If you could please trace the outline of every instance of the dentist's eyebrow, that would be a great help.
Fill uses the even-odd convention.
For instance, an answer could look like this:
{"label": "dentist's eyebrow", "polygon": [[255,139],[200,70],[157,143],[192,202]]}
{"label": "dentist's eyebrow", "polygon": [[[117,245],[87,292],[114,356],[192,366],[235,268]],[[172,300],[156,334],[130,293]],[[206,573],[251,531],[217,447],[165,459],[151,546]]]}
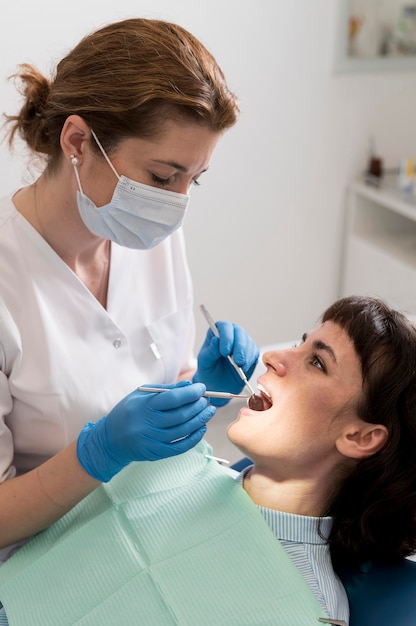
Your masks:
{"label": "dentist's eyebrow", "polygon": [[[331,347],[320,340],[315,340],[312,344],[313,349],[327,352],[328,354],[334,362],[336,364],[337,364],[337,360],[334,352],[332,348]],[[307,338],[307,333],[303,333],[305,334],[302,337],[302,341],[305,342]]]}
{"label": "dentist's eyebrow", "polygon": [[[182,172],[187,173],[188,169],[184,166],[180,164],[173,161],[158,160],[154,160],[155,163],[157,163],[170,166]],[[204,173],[208,170],[208,166],[207,168],[203,169],[198,175]]]}

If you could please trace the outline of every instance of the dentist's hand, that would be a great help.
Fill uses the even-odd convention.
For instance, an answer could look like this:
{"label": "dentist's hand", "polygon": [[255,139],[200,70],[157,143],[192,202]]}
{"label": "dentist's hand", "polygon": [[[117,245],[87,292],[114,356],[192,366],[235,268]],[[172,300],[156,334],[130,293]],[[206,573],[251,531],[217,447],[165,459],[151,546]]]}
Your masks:
{"label": "dentist's hand", "polygon": [[206,424],[216,412],[215,407],[208,404],[207,400],[202,394],[207,390],[204,384],[192,384],[188,381],[182,381],[174,385],[156,385],[169,390],[161,393],[148,393],[135,390],[118,403],[110,413],[95,423],[87,423],[79,435],[77,443],[77,454],[80,464],[91,476],[103,482],[107,482],[124,467],[133,461],[152,461],[178,455],[194,447],[202,438],[206,430]]}
{"label": "dentist's hand", "polygon": [[[259,350],[257,345],[242,327],[225,321],[220,321],[216,323],[220,338],[215,337],[211,329],[207,331],[206,339],[198,355],[198,368],[193,378],[193,382],[203,382],[208,390],[225,391],[239,394],[245,385],[227,357],[231,355],[236,364],[243,370],[248,380],[255,369],[259,356]],[[211,403],[220,406],[226,404],[229,400],[211,398]]]}

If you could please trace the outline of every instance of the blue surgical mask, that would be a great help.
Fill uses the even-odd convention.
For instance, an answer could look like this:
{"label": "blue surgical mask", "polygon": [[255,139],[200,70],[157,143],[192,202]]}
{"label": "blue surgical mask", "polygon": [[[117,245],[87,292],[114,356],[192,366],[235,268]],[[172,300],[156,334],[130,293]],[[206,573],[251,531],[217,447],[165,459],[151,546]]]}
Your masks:
{"label": "blue surgical mask", "polygon": [[184,219],[189,200],[189,195],[181,194],[136,182],[124,176],[119,176],[94,132],[90,130],[103,155],[118,179],[111,201],[106,205],[98,207],[84,194],[81,184],[76,159],[72,159],[79,190],[77,194],[77,201],[80,214],[84,223],[89,230],[96,235],[110,240],[122,246],[137,249],[149,249],[158,244],[180,227]]}

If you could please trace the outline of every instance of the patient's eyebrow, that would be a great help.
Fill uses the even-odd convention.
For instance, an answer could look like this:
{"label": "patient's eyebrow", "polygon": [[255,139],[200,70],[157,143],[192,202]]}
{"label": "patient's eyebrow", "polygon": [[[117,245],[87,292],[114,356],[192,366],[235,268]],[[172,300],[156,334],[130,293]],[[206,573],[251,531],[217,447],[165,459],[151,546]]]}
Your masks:
{"label": "patient's eyebrow", "polygon": [[323,350],[327,352],[334,362],[336,365],[337,361],[334,351],[331,347],[320,340],[315,340],[312,345],[314,349],[319,350]]}
{"label": "patient's eyebrow", "polygon": [[[337,360],[334,352],[332,348],[321,340],[314,340],[312,344],[313,349],[326,351],[334,362],[336,364],[337,364]],[[308,334],[304,333],[302,337],[302,341],[305,342],[307,338]]]}

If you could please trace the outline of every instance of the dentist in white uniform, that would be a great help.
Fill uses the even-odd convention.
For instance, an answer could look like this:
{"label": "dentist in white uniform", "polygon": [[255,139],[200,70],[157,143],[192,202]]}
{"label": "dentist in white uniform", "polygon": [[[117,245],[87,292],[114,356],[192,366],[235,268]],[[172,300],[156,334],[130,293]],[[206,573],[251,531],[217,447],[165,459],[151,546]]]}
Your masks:
{"label": "dentist in white uniform", "polygon": [[[240,326],[219,321],[220,340],[210,330],[196,362],[193,354],[194,332],[192,289],[181,227],[189,201],[189,189],[208,167],[218,139],[237,119],[238,107],[213,56],[189,33],[178,26],[154,20],[132,19],[108,25],[87,36],[58,64],[55,76],[49,81],[32,66],[22,65],[18,71],[23,97],[21,112],[9,117],[10,141],[19,133],[33,153],[46,161],[41,176],[33,184],[7,194],[0,203],[0,561],[4,561],[27,539],[56,521],[102,482],[108,481],[131,461],[151,461],[185,452],[201,439],[216,408],[202,396],[206,388],[239,393],[243,384],[226,358],[230,353],[249,378],[259,357],[257,347]],[[135,390],[141,384],[169,385],[173,389],[163,394],[146,394]]]}

